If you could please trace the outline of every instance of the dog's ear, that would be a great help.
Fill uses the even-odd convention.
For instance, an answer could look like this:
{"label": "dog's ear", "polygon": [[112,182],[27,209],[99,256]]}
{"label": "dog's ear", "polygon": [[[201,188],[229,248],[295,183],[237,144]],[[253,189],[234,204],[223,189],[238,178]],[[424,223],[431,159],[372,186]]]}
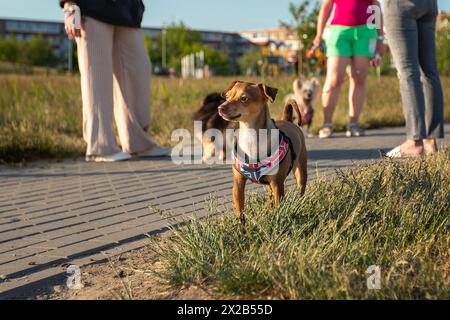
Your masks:
{"label": "dog's ear", "polygon": [[264,84],[259,84],[258,86],[266,98],[272,103],[275,101],[278,91],[278,89],[276,88],[271,87],[267,86]]}
{"label": "dog's ear", "polygon": [[226,96],[229,91],[234,88],[234,86],[238,83],[240,83],[240,81],[233,81],[227,89],[221,93],[222,98],[225,98],[226,100]]}
{"label": "dog's ear", "polygon": [[293,84],[294,90],[295,91],[297,90],[295,89],[301,90],[303,85],[303,83],[301,79],[299,78],[295,80]]}
{"label": "dog's ear", "polygon": [[313,78],[312,81],[313,85],[318,86],[320,85],[320,83],[318,79],[319,78]]}

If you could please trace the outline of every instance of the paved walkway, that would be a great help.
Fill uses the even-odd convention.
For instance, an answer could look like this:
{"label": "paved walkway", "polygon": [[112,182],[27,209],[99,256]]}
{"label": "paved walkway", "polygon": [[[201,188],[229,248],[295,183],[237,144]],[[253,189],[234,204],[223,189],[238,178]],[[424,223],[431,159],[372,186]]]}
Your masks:
{"label": "paved walkway", "polygon": [[[161,215],[160,211],[170,210],[175,218],[189,218],[194,212],[199,216],[205,215],[205,200],[212,196],[219,200],[219,209],[231,208],[230,198],[232,177],[228,166],[177,166],[168,160],[140,161],[112,164],[92,164],[70,161],[57,164],[34,164],[24,169],[0,168],[0,299],[30,294],[51,284],[61,283],[65,270],[69,264],[84,265],[102,260],[106,257],[141,247],[146,241],[145,234],[154,234],[164,231],[171,221],[166,215]],[[359,139],[346,139],[342,135],[326,141],[308,139],[310,176],[313,180],[317,172],[327,174],[362,161],[379,158],[378,148],[388,149],[400,143],[404,137],[402,129],[371,130],[366,137]]]}

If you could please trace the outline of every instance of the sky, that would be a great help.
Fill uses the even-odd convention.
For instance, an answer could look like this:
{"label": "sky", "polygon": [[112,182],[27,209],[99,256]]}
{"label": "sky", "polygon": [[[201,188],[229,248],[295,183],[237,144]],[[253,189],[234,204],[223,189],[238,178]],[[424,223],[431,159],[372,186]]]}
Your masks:
{"label": "sky", "polygon": [[[290,16],[288,8],[290,2],[301,3],[301,0],[176,0],[144,0],[147,8],[142,25],[150,27],[159,27],[169,23],[182,21],[191,28],[207,30],[228,31],[241,31],[279,26],[281,21],[290,21]],[[57,4],[57,0],[0,0],[0,17],[22,18],[44,20],[62,20],[62,14]],[[450,12],[450,0],[439,0],[440,9]]]}

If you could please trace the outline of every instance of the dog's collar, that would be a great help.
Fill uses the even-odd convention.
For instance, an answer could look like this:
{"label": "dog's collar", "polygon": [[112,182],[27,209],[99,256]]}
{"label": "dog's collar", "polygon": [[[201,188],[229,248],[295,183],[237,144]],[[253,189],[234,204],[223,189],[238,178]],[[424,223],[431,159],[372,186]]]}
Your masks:
{"label": "dog's collar", "polygon": [[258,160],[258,162],[254,164],[250,164],[248,160],[248,155],[245,155],[245,160],[239,158],[237,150],[238,150],[238,144],[236,139],[235,142],[233,152],[233,161],[235,169],[242,175],[246,178],[257,184],[261,184],[263,177],[275,174],[278,170],[281,164],[286,157],[289,151],[291,143],[289,138],[282,131],[277,128],[279,132],[279,144],[278,148],[274,153],[263,160]]}

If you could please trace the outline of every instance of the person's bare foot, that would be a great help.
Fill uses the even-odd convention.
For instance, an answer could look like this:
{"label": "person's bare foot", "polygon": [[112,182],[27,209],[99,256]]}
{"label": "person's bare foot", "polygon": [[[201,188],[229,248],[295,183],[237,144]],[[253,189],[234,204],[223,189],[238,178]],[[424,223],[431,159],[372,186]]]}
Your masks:
{"label": "person's bare foot", "polygon": [[438,152],[438,148],[436,139],[424,139],[423,142],[424,147],[424,151],[426,155],[430,155],[434,154]]}
{"label": "person's bare foot", "polygon": [[424,155],[424,144],[422,140],[408,140],[400,146],[401,153],[403,157],[419,157],[423,155]]}
{"label": "person's bare foot", "polygon": [[397,158],[420,157],[424,154],[424,145],[422,140],[414,141],[416,140],[408,140],[405,142],[400,146],[395,148],[386,154],[386,157],[394,159]]}

